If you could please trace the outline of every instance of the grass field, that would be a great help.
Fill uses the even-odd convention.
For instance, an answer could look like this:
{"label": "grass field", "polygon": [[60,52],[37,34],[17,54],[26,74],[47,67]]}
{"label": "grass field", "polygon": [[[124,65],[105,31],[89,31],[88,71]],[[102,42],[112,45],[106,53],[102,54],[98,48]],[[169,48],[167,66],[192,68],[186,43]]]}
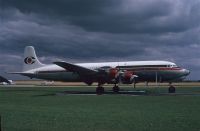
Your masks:
{"label": "grass field", "polygon": [[[118,131],[134,131],[132,130],[141,131],[200,131],[200,87],[177,87],[177,95],[166,95],[167,91],[167,88],[150,88],[146,89],[148,95],[135,96],[127,95],[119,95],[115,94],[107,95],[55,95],[61,93],[64,91],[74,90],[83,91],[93,91],[96,89],[92,87],[87,87],[83,88],[79,87],[60,87],[56,88],[50,87],[28,87],[30,88],[22,87],[0,87],[0,112],[2,119],[2,127],[3,131],[109,131],[113,130]],[[135,89],[126,87],[130,91]],[[141,87],[135,90],[144,89]],[[106,88],[106,90],[110,90],[110,88]]]}

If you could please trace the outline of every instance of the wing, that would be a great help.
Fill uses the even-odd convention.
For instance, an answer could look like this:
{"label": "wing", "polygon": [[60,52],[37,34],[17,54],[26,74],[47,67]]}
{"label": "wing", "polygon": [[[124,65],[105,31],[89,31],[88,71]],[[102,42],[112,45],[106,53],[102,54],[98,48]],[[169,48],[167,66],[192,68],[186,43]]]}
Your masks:
{"label": "wing", "polygon": [[55,62],[53,63],[69,71],[78,73],[80,76],[96,75],[97,75],[98,71],[97,71],[90,69],[77,65],[65,62]]}

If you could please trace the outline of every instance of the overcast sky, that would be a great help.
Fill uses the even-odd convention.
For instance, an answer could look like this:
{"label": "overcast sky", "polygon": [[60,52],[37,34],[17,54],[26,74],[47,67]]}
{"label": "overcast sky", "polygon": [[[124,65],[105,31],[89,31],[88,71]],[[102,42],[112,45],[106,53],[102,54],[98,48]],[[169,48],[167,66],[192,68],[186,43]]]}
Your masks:
{"label": "overcast sky", "polygon": [[0,74],[11,79],[18,79],[22,77],[8,75],[3,72],[12,71],[21,71],[23,59],[23,51],[25,46],[32,45],[35,47],[40,60],[44,63],[51,63],[58,60],[64,60],[70,62],[86,62],[140,60],[167,60],[173,62],[182,67],[189,69],[191,72],[189,79],[200,80],[200,0],[114,0],[0,0]]}

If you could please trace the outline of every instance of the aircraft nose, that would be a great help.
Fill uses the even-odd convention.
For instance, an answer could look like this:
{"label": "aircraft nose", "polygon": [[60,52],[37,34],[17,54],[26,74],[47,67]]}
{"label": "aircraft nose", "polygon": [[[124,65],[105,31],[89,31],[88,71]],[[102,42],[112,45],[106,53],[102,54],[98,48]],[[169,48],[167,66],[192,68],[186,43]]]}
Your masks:
{"label": "aircraft nose", "polygon": [[184,72],[185,76],[186,76],[190,74],[190,71],[186,69],[184,69]]}

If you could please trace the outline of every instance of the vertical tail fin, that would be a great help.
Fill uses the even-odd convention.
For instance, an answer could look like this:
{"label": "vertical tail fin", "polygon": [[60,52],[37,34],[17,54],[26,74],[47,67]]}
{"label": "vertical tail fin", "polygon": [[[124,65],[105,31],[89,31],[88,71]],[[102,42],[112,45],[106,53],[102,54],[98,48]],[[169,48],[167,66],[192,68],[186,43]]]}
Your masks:
{"label": "vertical tail fin", "polygon": [[23,71],[26,71],[37,68],[44,66],[45,65],[41,63],[38,59],[36,55],[35,50],[33,46],[27,46],[26,48],[25,46],[24,55],[24,60]]}

